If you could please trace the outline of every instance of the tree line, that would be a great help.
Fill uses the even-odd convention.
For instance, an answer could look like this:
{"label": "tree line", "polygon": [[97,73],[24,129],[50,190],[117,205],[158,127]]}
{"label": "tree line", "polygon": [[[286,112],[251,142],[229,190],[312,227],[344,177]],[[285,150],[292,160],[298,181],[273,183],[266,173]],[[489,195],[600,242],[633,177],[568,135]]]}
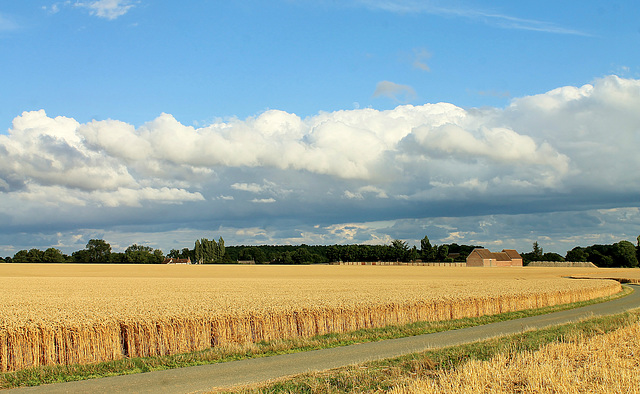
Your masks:
{"label": "tree line", "polygon": [[[420,242],[420,248],[410,246],[404,241],[396,239],[387,245],[367,245],[361,244],[339,245],[294,245],[226,246],[222,236],[218,240],[202,238],[195,241],[194,248],[172,249],[166,257],[189,259],[194,263],[204,264],[219,263],[227,264],[249,261],[259,264],[318,264],[341,261],[345,262],[408,261],[439,262],[464,262],[472,250],[482,246],[450,244],[432,245],[429,239],[426,235]],[[135,244],[130,246],[123,252],[112,252],[110,244],[101,239],[91,239],[85,248],[74,252],[70,255],[63,254],[58,248],[20,250],[12,257],[0,258],[0,263],[96,263],[157,264],[162,263],[165,257],[162,250]],[[538,242],[534,242],[532,252],[521,253],[525,265],[533,261],[589,261],[600,267],[638,267],[640,258],[640,235],[636,246],[627,240],[608,245],[594,245],[586,247],[575,247],[562,256],[556,253],[545,253]]]}
{"label": "tree line", "polygon": [[473,249],[481,246],[451,244],[437,245],[432,245],[426,235],[421,241],[419,250],[416,246],[411,247],[404,241],[396,239],[387,245],[368,245],[362,244],[336,245],[319,245],[311,246],[303,244],[298,246],[288,245],[234,246],[227,247],[228,259],[232,261],[250,261],[260,264],[274,263],[279,264],[313,264],[335,262],[366,262],[389,261],[405,262],[418,260],[426,262],[448,262],[459,261],[464,262]]}
{"label": "tree line", "polygon": [[91,239],[86,245],[85,249],[76,251],[69,255],[62,253],[58,248],[49,248],[44,251],[33,248],[29,250],[20,250],[12,257],[7,257],[1,260],[10,263],[93,263],[134,264],[159,264],[163,262],[165,257],[162,250],[153,248],[146,246],[134,244],[130,246],[123,252],[112,252],[110,244],[103,240],[99,239]]}
{"label": "tree line", "polygon": [[624,240],[613,244],[605,245],[598,244],[586,247],[575,247],[566,253],[564,257],[555,253],[544,253],[542,247],[536,242],[533,243],[533,248],[532,252],[522,254],[524,264],[535,261],[559,261],[582,262],[590,262],[599,267],[619,267],[634,268],[640,266],[640,236],[638,236],[636,247],[631,242]]}

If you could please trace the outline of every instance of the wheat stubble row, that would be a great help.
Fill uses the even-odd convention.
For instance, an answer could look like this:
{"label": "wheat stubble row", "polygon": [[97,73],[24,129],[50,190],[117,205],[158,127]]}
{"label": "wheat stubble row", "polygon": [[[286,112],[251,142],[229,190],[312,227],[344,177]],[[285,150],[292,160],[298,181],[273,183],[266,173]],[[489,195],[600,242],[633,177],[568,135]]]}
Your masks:
{"label": "wheat stubble row", "polygon": [[[360,329],[428,320],[442,320],[506,312],[584,300],[612,294],[621,290],[617,282],[606,280],[573,280],[560,277],[564,272],[556,268],[546,269],[509,268],[504,269],[413,267],[288,266],[107,266],[1,265],[0,271],[0,371],[11,371],[37,365],[90,363],[128,357],[174,354],[230,343],[255,342]],[[587,274],[594,269],[571,269],[572,274]]]}

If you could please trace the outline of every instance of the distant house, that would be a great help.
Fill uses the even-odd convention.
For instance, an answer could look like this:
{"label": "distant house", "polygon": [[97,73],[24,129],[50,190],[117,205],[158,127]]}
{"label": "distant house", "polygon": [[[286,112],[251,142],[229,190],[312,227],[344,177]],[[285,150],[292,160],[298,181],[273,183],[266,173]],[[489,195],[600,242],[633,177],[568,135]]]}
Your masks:
{"label": "distant house", "polygon": [[169,258],[164,258],[166,259],[162,262],[165,264],[191,264],[191,262],[190,258],[185,259]]}
{"label": "distant house", "polygon": [[500,267],[523,266],[523,261],[521,256],[516,250],[510,249],[504,249],[500,252],[492,252],[487,249],[481,248],[476,248],[468,255],[466,262],[467,267]]}

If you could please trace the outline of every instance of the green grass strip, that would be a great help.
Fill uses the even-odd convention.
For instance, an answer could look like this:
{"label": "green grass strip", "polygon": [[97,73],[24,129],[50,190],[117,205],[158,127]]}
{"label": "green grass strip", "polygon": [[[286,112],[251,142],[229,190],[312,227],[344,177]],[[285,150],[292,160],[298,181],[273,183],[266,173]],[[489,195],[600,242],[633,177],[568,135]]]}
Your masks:
{"label": "green grass strip", "polygon": [[0,389],[65,382],[178,368],[290,353],[321,349],[439,332],[546,314],[604,302],[623,297],[634,291],[629,286],[623,286],[623,291],[615,295],[586,301],[495,315],[436,322],[421,322],[404,325],[370,329],[364,329],[349,333],[329,334],[307,338],[298,338],[250,344],[223,346],[195,352],[174,355],[124,359],[85,365],[61,365],[36,367],[14,372],[0,374]]}

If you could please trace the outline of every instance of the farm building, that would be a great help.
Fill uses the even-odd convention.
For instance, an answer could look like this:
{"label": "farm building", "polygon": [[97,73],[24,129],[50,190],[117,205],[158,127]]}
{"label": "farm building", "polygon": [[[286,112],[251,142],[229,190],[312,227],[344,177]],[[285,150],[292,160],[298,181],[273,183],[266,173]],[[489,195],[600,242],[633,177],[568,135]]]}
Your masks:
{"label": "farm building", "polygon": [[523,261],[521,256],[516,250],[510,249],[504,249],[500,252],[492,252],[487,249],[481,248],[475,248],[469,255],[466,260],[466,265],[469,267],[498,267],[523,266]]}
{"label": "farm building", "polygon": [[162,262],[165,264],[191,264],[191,262],[190,258],[185,259],[169,258],[164,258],[166,259]]}

